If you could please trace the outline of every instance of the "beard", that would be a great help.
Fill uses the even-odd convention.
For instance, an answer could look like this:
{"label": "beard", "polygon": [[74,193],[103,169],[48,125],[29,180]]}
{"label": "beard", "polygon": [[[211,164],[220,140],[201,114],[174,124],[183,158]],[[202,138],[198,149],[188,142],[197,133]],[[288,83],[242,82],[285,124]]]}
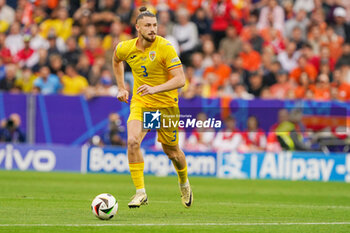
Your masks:
{"label": "beard", "polygon": [[150,37],[152,36],[145,35],[141,33],[140,33],[143,38],[144,39],[148,42],[154,42],[156,38],[156,34],[154,34],[154,38]]}

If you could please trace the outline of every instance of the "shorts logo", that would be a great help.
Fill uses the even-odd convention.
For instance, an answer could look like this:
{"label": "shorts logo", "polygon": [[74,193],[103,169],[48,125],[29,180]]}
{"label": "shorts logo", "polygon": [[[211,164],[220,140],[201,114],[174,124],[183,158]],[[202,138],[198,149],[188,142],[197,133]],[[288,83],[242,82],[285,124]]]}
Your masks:
{"label": "shorts logo", "polygon": [[161,114],[158,109],[156,112],[152,111],[153,112],[147,111],[146,110],[143,114],[143,128],[146,129],[159,129],[161,125],[161,121],[160,118]]}
{"label": "shorts logo", "polygon": [[150,51],[149,53],[149,57],[151,61],[155,61],[154,60],[156,56],[156,52],[154,51]]}

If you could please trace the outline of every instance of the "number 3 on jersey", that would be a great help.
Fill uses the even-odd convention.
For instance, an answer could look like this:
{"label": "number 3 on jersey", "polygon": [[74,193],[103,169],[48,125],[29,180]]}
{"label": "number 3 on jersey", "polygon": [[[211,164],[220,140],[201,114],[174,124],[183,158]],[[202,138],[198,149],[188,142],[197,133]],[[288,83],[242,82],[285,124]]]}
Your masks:
{"label": "number 3 on jersey", "polygon": [[143,74],[144,72],[143,77],[148,77],[148,75],[147,70],[145,66],[141,66],[141,68],[145,69],[143,71]]}
{"label": "number 3 on jersey", "polygon": [[176,141],[177,131],[175,130],[173,131],[174,135],[174,139],[170,141],[173,141],[171,142]]}

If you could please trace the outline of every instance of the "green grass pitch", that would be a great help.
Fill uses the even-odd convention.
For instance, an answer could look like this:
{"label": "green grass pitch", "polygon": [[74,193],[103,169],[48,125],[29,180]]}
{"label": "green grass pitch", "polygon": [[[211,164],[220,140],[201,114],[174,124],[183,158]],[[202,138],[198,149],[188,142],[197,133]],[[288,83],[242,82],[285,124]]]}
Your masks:
{"label": "green grass pitch", "polygon": [[[350,232],[350,185],[345,183],[297,182],[286,181],[250,180],[235,180],[195,177],[190,178],[194,193],[194,206],[186,210],[181,204],[176,177],[159,177],[145,176],[146,188],[149,198],[149,205],[136,209],[128,209],[127,204],[134,191],[131,178],[127,175],[58,173],[47,173],[8,171],[0,171],[0,233],[69,232],[180,232],[310,232]],[[90,209],[91,200],[97,195],[106,192],[113,194],[119,202],[119,208],[118,215],[109,221],[103,221],[94,217]]]}

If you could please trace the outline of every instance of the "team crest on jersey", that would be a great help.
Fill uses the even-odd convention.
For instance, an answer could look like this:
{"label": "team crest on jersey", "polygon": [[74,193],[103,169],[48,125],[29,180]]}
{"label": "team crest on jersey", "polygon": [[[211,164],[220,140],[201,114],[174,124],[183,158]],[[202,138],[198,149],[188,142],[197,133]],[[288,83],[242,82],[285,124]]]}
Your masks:
{"label": "team crest on jersey", "polygon": [[156,56],[156,52],[154,51],[150,51],[149,53],[149,57],[151,61],[155,61],[154,60]]}

